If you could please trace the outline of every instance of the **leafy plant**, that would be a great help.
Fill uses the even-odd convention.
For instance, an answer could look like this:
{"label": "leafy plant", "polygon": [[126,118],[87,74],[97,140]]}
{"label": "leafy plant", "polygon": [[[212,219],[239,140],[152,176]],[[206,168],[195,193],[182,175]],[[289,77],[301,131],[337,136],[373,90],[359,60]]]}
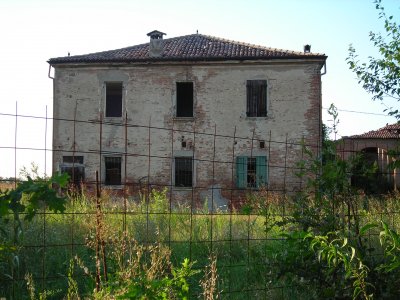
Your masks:
{"label": "leafy plant", "polygon": [[342,236],[341,232],[329,232],[326,236],[318,235],[314,236],[310,234],[305,238],[310,240],[310,247],[317,255],[319,262],[327,262],[328,272],[337,276],[338,271],[343,268],[344,274],[344,279],[353,279],[353,284],[354,289],[353,294],[353,299],[357,299],[360,295],[364,299],[372,299],[374,294],[369,294],[369,290],[374,287],[371,283],[367,282],[367,278],[369,269],[357,255],[356,248],[348,244],[348,238]]}
{"label": "leafy plant", "polygon": [[[55,175],[49,179],[40,177],[32,178],[29,175],[25,181],[20,181],[14,189],[7,189],[0,192],[0,224],[2,224],[0,231],[0,278],[4,277],[14,280],[20,264],[18,253],[23,236],[23,227],[22,221],[30,222],[40,209],[46,208],[54,212],[62,212],[65,210],[66,198],[58,195],[56,190],[52,186],[63,187],[67,184],[68,179],[68,175]],[[14,221],[10,224],[10,220]]]}
{"label": "leafy plant", "polygon": [[25,215],[24,219],[30,221],[34,217],[38,210],[44,207],[54,212],[63,212],[65,209],[66,198],[58,195],[57,190],[52,186],[65,187],[68,182],[68,174],[57,174],[48,179],[42,178],[36,178],[34,179],[28,176],[26,181],[19,182],[15,189],[0,191],[0,218],[7,223],[12,215],[14,220],[15,221],[19,222],[21,213]]}
{"label": "leafy plant", "polygon": [[[379,57],[368,57],[368,62],[360,63],[354,47],[350,44],[349,53],[347,60],[349,67],[357,76],[364,89],[373,95],[373,100],[382,100],[386,97],[390,97],[400,101],[400,26],[393,20],[393,16],[387,16],[385,12],[381,0],[374,1],[379,14],[379,18],[384,20],[384,26],[385,34],[370,32],[369,34],[370,40],[378,50],[380,55]],[[399,109],[389,110],[389,115],[393,115],[400,119]]]}
{"label": "leafy plant", "polygon": [[383,248],[385,257],[388,259],[385,263],[380,266],[379,269],[387,273],[394,271],[400,268],[400,238],[399,234],[395,231],[389,228],[389,227],[385,222],[381,222],[381,231],[379,235],[381,244]]}

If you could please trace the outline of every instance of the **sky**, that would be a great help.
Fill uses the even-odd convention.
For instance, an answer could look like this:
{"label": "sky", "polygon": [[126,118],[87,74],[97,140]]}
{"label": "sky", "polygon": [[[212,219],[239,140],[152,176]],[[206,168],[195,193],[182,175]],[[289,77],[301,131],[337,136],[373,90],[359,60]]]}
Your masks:
{"label": "sky", "polygon": [[[265,46],[290,50],[302,51],[305,44],[311,44],[311,51],[327,54],[327,73],[322,77],[323,121],[329,125],[332,118],[325,112],[332,102],[339,110],[339,137],[363,133],[396,122],[395,118],[387,116],[385,109],[398,106],[397,102],[387,98],[384,102],[370,100],[372,96],[363,90],[354,73],[350,71],[346,62],[349,45],[353,44],[362,62],[367,60],[368,56],[377,55],[377,51],[369,40],[369,32],[383,32],[383,20],[378,18],[378,13],[372,0],[217,0],[150,0],[0,0],[0,127],[0,177],[18,176],[21,167],[29,167],[32,162],[36,163],[42,173],[51,171],[51,152],[52,80],[48,78],[48,58],[84,54],[121,48],[148,42],[147,33],[153,30],[165,32],[169,38],[198,32],[202,34]],[[400,21],[400,0],[382,0],[387,15],[393,15],[395,20]],[[11,116],[16,114],[42,117],[37,119]]]}

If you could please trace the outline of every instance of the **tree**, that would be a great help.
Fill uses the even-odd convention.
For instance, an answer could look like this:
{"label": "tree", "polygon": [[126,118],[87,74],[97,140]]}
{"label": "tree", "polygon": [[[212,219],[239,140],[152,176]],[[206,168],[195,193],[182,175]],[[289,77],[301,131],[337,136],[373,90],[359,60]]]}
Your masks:
{"label": "tree", "polygon": [[[390,97],[400,101],[400,26],[393,20],[393,16],[387,16],[382,5],[381,0],[375,0],[374,2],[379,13],[379,18],[384,20],[384,24],[385,34],[369,32],[370,40],[379,51],[379,57],[368,56],[368,62],[361,63],[358,59],[354,46],[350,45],[348,58],[346,59],[350,69],[355,72],[359,80],[365,90],[373,95],[373,100],[384,100],[385,97]],[[399,109],[391,109],[388,114],[400,119],[400,114]]]}

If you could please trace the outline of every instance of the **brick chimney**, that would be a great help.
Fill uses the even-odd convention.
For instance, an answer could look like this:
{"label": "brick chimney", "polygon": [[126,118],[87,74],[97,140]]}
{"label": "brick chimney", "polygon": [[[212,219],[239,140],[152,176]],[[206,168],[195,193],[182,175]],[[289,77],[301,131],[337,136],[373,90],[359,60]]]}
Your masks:
{"label": "brick chimney", "polygon": [[163,48],[163,35],[167,35],[165,33],[155,30],[147,34],[147,36],[150,36],[149,51],[149,57],[160,57],[162,56]]}

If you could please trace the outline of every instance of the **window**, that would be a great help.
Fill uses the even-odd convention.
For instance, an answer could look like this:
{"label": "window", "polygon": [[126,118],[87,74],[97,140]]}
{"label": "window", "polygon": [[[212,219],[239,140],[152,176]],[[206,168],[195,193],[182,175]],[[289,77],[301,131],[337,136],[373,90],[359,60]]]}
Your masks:
{"label": "window", "polygon": [[267,181],[267,161],[266,156],[260,156],[252,157],[240,156],[236,158],[237,187],[242,188],[259,188],[266,185]]}
{"label": "window", "polygon": [[68,174],[70,178],[69,179],[70,183],[74,184],[74,185],[78,186],[84,181],[85,177],[85,169],[83,164],[84,158],[83,156],[63,156],[63,161],[61,165],[60,166],[60,172],[62,173],[66,173]]}
{"label": "window", "polygon": [[106,99],[105,116],[108,117],[122,117],[122,94],[123,86],[122,82],[109,82],[107,83],[106,84]]}
{"label": "window", "polygon": [[177,96],[176,97],[176,117],[193,117],[193,82],[177,82],[176,85]]}
{"label": "window", "polygon": [[193,164],[192,157],[175,157],[175,186],[178,187],[192,187],[193,177]]}
{"label": "window", "polygon": [[121,183],[121,157],[105,157],[105,185],[120,185]]}
{"label": "window", "polygon": [[63,156],[63,163],[69,163],[74,164],[72,163],[79,164],[83,164],[84,157],[82,156]]}
{"label": "window", "polygon": [[247,89],[247,106],[246,111],[247,117],[267,117],[267,104],[266,106],[267,98],[267,80],[248,80],[246,85]]}

